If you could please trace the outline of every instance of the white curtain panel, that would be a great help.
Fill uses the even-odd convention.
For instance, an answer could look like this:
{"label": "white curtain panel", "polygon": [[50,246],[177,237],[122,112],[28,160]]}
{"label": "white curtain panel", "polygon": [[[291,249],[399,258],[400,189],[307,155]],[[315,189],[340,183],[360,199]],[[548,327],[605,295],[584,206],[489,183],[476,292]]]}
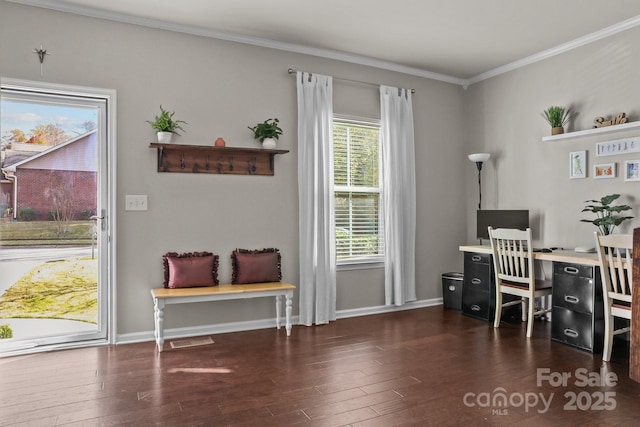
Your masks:
{"label": "white curtain panel", "polygon": [[412,98],[410,90],[380,86],[382,155],[384,186],[383,199],[385,252],[385,304],[399,306],[416,299],[415,282],[415,245],[416,211],[415,155]]}
{"label": "white curtain panel", "polygon": [[332,78],[327,76],[297,72],[298,132],[298,170],[300,257],[299,310],[299,320],[302,325],[324,324],[336,319],[336,275],[335,234],[333,220],[334,205],[332,139],[332,122],[333,118],[332,95]]}

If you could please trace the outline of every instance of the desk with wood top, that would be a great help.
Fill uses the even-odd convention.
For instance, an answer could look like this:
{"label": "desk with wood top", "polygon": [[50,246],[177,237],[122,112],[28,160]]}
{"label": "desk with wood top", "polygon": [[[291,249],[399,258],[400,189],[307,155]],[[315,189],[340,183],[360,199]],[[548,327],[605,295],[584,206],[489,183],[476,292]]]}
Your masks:
{"label": "desk with wood top", "polygon": [[[557,262],[562,262],[585,265],[592,266],[597,266],[599,263],[598,258],[596,253],[580,253],[570,250],[556,250],[552,252],[534,252],[533,255],[534,260]],[[477,253],[492,254],[492,250],[491,246],[485,245],[461,245],[459,248],[460,251]]]}
{"label": "desk with wood top", "polygon": [[[557,250],[552,252],[533,252],[533,259],[539,261],[550,261],[553,265],[553,290],[551,298],[551,339],[591,352],[599,352],[602,348],[604,332],[604,307],[598,260],[597,253],[580,253],[564,250]],[[465,253],[462,308],[465,315],[492,322],[495,311],[495,279],[493,271],[492,250],[490,246],[482,245],[465,245],[458,248]],[[521,317],[519,313],[503,312],[503,316]],[[519,306],[512,307],[517,310]]]}

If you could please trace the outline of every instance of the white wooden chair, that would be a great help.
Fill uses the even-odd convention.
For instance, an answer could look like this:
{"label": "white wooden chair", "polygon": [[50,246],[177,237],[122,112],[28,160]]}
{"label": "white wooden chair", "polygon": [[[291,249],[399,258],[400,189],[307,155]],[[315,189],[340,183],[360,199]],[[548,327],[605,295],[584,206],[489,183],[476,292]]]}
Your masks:
{"label": "white wooden chair", "polygon": [[605,324],[604,346],[602,361],[610,361],[614,335],[630,332],[630,327],[625,327],[615,330],[614,327],[615,317],[631,320],[632,282],[632,260],[633,238],[632,234],[622,234],[602,235],[598,232],[594,232],[595,237],[600,270],[603,293]]}
{"label": "white wooden chair", "polygon": [[[531,242],[531,231],[528,227],[525,231],[516,229],[495,229],[488,227],[493,254],[496,290],[496,306],[494,322],[494,327],[498,328],[501,320],[502,308],[517,304],[522,304],[522,322],[527,321],[527,337],[531,337],[533,328],[534,316],[550,312],[552,310],[544,308],[535,311],[535,298],[550,295],[552,291],[551,281],[545,280],[539,280],[535,278],[534,263]],[[518,296],[521,299],[502,304],[502,293]]]}

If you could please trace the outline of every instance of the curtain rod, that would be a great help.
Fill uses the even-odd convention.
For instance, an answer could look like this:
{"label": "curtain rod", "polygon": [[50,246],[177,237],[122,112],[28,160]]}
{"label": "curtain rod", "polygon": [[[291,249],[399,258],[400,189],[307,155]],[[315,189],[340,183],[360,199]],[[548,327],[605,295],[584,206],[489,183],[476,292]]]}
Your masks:
{"label": "curtain rod", "polygon": [[[375,86],[379,87],[381,85],[373,83],[364,81],[350,79],[338,77],[332,77],[335,79],[349,82],[363,84],[368,85]],[[292,68],[288,68],[288,74],[293,74],[298,72],[300,70],[296,70]],[[412,94],[413,94],[417,93],[415,89],[410,89]]]}

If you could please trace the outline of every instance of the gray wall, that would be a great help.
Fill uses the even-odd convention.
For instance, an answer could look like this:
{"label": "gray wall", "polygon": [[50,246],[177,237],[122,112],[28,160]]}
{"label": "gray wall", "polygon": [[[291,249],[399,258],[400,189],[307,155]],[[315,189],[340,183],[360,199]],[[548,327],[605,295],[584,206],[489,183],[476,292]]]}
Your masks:
{"label": "gray wall", "polygon": [[[153,330],[150,288],[162,285],[161,255],[166,252],[210,250],[220,255],[220,281],[229,281],[231,272],[229,255],[234,248],[279,247],[283,257],[283,281],[298,283],[296,94],[294,79],[286,73],[288,67],[341,77],[417,89],[414,106],[418,192],[417,197],[417,298],[424,300],[441,297],[440,274],[461,269],[461,258],[456,246],[466,240],[467,209],[473,205],[473,175],[459,172],[471,169],[466,154],[464,104],[469,95],[459,86],[337,61],[51,11],[0,1],[0,76],[40,81],[40,68],[33,50],[41,44],[52,54],[46,58],[44,80],[48,82],[113,89],[117,90],[117,202],[117,307],[118,335],[141,333]],[[164,174],[155,172],[156,153],[148,146],[155,136],[145,120],[153,118],[160,104],[176,112],[176,116],[189,122],[186,133],[174,142],[209,145],[220,135],[230,146],[257,147],[247,127],[272,116],[280,118],[284,133],[278,146],[291,152],[277,157],[275,177]],[[173,307],[165,313],[165,327],[173,328],[273,318],[271,301],[252,300]],[[338,272],[337,310],[359,309],[384,305],[382,269]],[[377,87],[336,82],[334,86],[334,112],[365,117],[379,117],[379,101]],[[145,212],[124,212],[125,194],[148,194],[149,210]]]}
{"label": "gray wall", "polygon": [[[634,209],[635,217],[639,216],[640,182],[624,182],[624,160],[640,159],[640,153],[602,157],[595,157],[595,143],[640,135],[639,130],[542,143],[542,137],[550,134],[549,126],[539,114],[550,105],[570,106],[577,113],[568,131],[590,129],[597,116],[612,116],[625,111],[632,121],[640,120],[640,87],[637,70],[640,66],[640,29],[636,28],[528,66],[473,85],[468,90],[465,99],[468,121],[467,138],[472,151],[487,151],[493,154],[490,162],[483,170],[483,207],[489,209],[531,209],[535,245],[573,248],[578,245],[592,245],[595,228],[592,224],[580,222],[581,218],[595,218],[589,213],[581,213],[585,201],[613,193],[621,193],[620,202],[630,204]],[[569,179],[569,152],[587,150],[588,177],[584,179]],[[475,223],[474,202],[477,198],[477,186],[472,185],[469,178],[465,179],[467,195],[467,240],[473,241]],[[618,176],[614,179],[593,179],[593,164],[617,162]],[[640,218],[626,222],[620,231],[629,232],[640,224]]]}

